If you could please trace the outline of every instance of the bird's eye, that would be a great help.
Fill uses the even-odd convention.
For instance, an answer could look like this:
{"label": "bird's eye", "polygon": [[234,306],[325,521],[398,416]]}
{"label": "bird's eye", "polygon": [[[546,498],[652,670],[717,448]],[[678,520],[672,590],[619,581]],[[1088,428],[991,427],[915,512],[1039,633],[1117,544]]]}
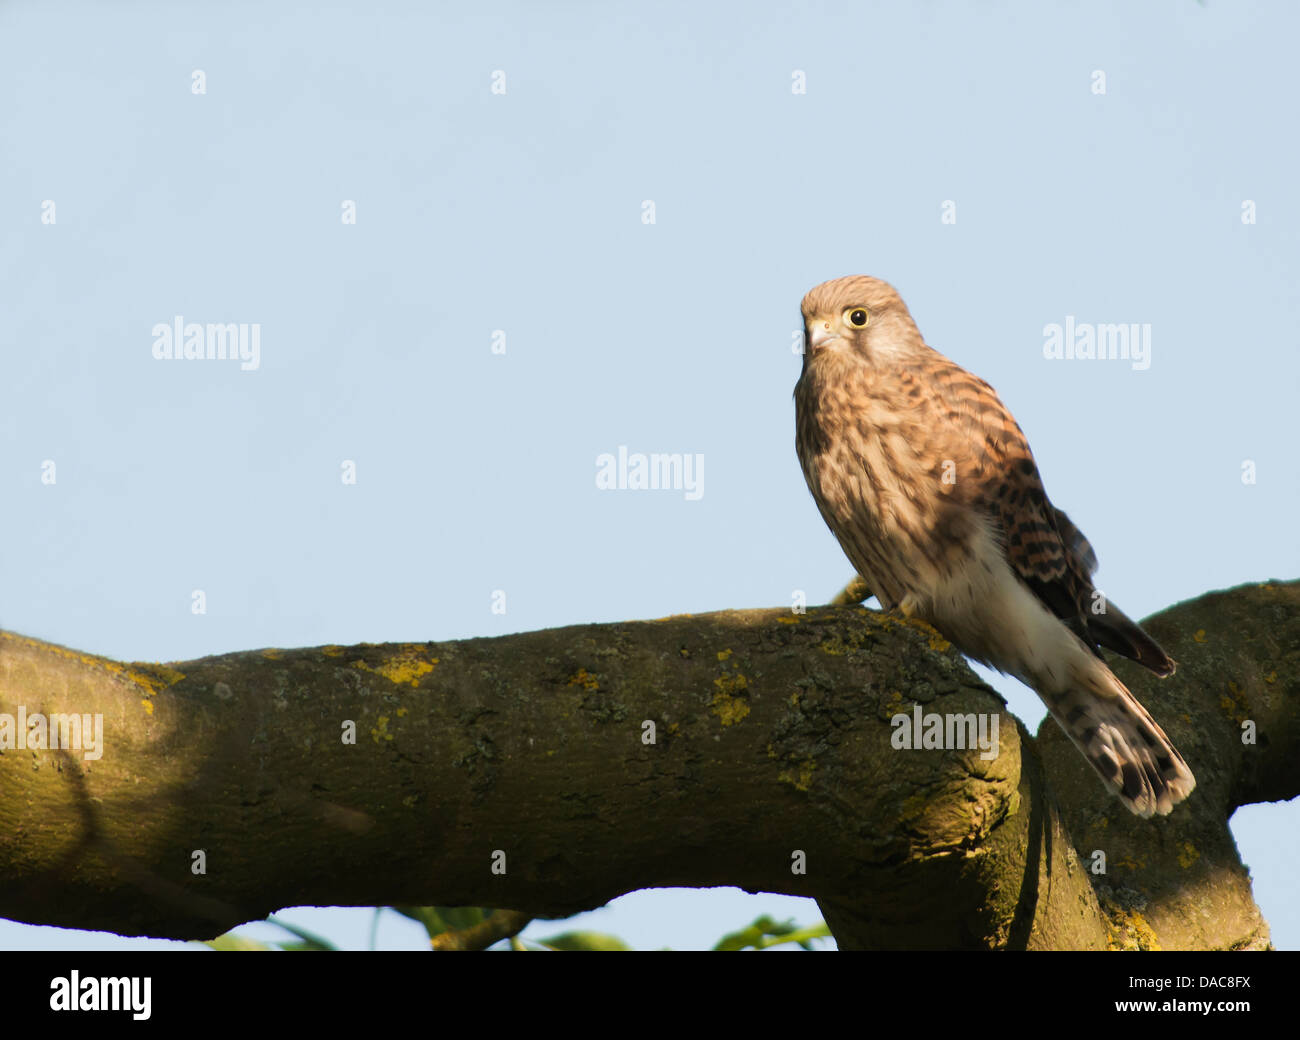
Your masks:
{"label": "bird's eye", "polygon": [[869,318],[868,312],[863,308],[852,308],[844,312],[844,319],[850,324],[859,328],[864,327],[868,324]]}

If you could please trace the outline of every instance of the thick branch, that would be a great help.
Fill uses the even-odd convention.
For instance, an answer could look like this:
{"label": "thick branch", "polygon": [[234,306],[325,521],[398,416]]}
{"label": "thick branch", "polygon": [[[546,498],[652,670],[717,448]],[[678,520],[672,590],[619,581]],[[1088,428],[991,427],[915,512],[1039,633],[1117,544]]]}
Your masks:
{"label": "thick branch", "polygon": [[[1300,585],[1241,588],[1173,609],[1160,619],[1220,599],[1242,612],[1216,636],[1234,650],[1232,677],[1197,670],[1195,633],[1152,625],[1182,664],[1178,676],[1149,692],[1125,672],[1194,767],[1202,788],[1167,821],[1132,821],[1072,759],[1046,759],[1071,829],[1062,824],[1029,737],[955,652],[927,627],[857,608],[749,611],[561,629],[461,642],[253,651],[164,666],[125,665],[0,632],[0,713],[103,713],[104,756],[88,762],[80,751],[0,751],[0,915],[33,922],[175,937],[208,937],[287,905],[488,905],[549,917],[592,908],[629,889],[666,885],[729,885],[817,896],[842,946],[1104,947],[1133,922],[1113,905],[1116,860],[1147,861],[1145,899],[1173,907],[1190,871],[1172,874],[1151,853],[1191,841],[1205,859],[1234,799],[1296,790],[1296,650]],[[918,705],[933,713],[996,713],[1001,754],[894,750],[889,719]],[[1241,946],[1267,935],[1246,889],[1237,913],[1164,945]],[[1136,828],[1111,854],[1100,906],[1074,847],[1092,853],[1086,823],[1102,817]],[[1218,702],[1231,677],[1268,740],[1241,752],[1238,723]],[[356,722],[356,743],[340,740],[349,719]],[[1255,704],[1256,678],[1272,699]],[[202,849],[207,873],[193,872]]]}

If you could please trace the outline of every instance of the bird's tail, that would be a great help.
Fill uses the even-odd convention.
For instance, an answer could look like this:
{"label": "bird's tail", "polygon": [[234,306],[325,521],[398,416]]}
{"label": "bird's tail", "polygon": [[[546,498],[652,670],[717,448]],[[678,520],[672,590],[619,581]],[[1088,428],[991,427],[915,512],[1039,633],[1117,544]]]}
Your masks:
{"label": "bird's tail", "polygon": [[1102,662],[1093,657],[1092,666],[1062,693],[1043,692],[1043,697],[1053,717],[1107,785],[1133,813],[1145,818],[1167,814],[1193,791],[1197,782],[1186,762],[1150,714]]}

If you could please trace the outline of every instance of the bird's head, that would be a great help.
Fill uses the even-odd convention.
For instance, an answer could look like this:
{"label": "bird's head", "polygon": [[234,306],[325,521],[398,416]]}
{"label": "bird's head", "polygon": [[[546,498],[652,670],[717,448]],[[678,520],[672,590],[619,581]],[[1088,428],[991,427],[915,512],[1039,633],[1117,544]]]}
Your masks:
{"label": "bird's head", "polygon": [[884,281],[865,275],[843,277],[825,282],[811,289],[804,297],[801,306],[806,338],[805,368],[815,356],[828,352],[856,357],[872,362],[886,361],[890,355],[910,349],[921,340],[907,308],[894,288]]}

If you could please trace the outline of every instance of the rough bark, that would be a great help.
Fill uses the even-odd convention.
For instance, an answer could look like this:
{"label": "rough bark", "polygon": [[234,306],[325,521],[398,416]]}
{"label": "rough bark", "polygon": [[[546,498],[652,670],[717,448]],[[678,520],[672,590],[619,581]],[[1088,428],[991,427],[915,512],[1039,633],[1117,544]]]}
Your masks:
{"label": "rough bark", "polygon": [[[1161,683],[1134,669],[1116,669],[1165,728],[1198,775],[1198,791],[1169,818],[1142,822],[1114,801],[1049,719],[1035,741],[937,633],[923,625],[852,606],[727,612],[450,642],[250,651],[167,665],[124,664],[0,632],[0,713],[103,713],[106,750],[97,761],[70,750],[0,750],[0,915],[28,922],[177,938],[207,938],[288,905],[469,905],[510,907],[532,916],[570,915],[641,887],[730,885],[817,897],[842,948],[1261,948],[1269,938],[1226,823],[1235,806],[1300,793],[1300,583],[1271,583],[1206,595],[1149,619],[1149,630],[1179,659],[1179,674]],[[934,713],[997,713],[1000,752],[895,750],[890,718],[919,706]],[[1256,722],[1257,743],[1242,743],[1242,721]],[[342,740],[349,719],[356,723],[356,743]]]}

